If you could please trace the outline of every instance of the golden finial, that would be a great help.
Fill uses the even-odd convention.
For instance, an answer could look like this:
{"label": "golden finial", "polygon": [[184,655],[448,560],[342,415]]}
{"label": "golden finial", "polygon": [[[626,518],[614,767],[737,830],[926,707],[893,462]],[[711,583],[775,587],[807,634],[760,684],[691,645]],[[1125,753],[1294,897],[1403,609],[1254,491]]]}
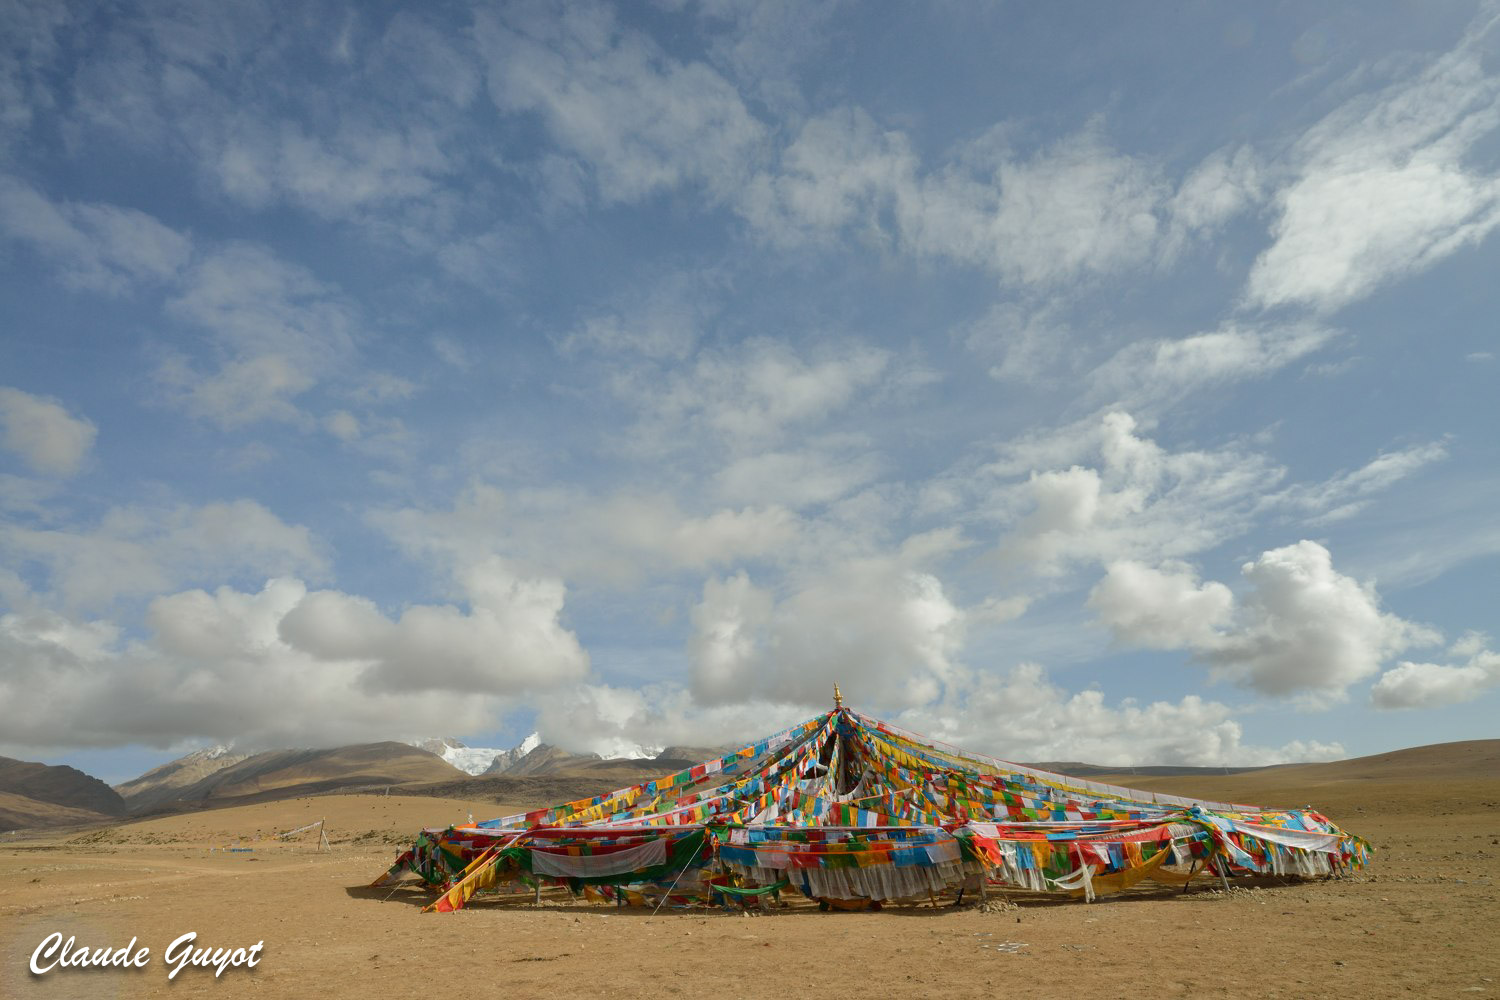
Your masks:
{"label": "golden finial", "polygon": [[835,710],[840,710],[842,707],[842,698],[838,683],[835,681],[834,688]]}

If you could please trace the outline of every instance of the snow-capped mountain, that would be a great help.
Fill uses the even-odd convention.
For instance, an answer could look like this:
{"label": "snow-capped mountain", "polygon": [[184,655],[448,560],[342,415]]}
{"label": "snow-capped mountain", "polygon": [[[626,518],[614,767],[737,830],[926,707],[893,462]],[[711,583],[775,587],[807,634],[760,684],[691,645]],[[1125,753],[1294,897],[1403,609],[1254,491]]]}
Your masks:
{"label": "snow-capped mountain", "polygon": [[450,738],[433,738],[411,741],[411,744],[441,757],[451,765],[471,775],[502,772],[528,754],[540,744],[539,736],[535,732],[510,749],[469,747],[460,741]]}
{"label": "snow-capped mountain", "polygon": [[454,738],[432,738],[410,741],[410,744],[440,756],[451,765],[471,775],[495,775],[509,772],[535,751],[542,748],[549,752],[529,762],[526,769],[528,773],[556,758],[587,757],[606,760],[627,759],[654,759],[661,754],[663,747],[618,744],[609,748],[605,752],[576,754],[543,744],[538,733],[532,733],[514,747],[507,749],[469,747]]}
{"label": "snow-capped mountain", "polygon": [[642,745],[617,745],[598,755],[604,760],[624,759],[654,759],[661,754],[663,747],[650,747]]}

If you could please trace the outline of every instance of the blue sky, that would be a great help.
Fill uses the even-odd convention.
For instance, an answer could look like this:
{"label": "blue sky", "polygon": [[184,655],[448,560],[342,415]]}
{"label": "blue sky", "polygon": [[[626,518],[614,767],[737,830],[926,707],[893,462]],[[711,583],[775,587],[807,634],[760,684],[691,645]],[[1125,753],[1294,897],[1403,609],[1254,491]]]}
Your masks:
{"label": "blue sky", "polygon": [[504,745],[532,730],[573,750],[734,741],[821,711],[836,680],[852,704],[933,736],[1016,759],[1247,764],[1322,759],[1495,734],[1500,481],[1495,280],[1500,202],[1500,7],[1476,3],[1046,7],[663,0],[656,4],[5,4],[0,15],[0,754],[78,765],[115,781],[205,742],[261,747],[439,735]]}

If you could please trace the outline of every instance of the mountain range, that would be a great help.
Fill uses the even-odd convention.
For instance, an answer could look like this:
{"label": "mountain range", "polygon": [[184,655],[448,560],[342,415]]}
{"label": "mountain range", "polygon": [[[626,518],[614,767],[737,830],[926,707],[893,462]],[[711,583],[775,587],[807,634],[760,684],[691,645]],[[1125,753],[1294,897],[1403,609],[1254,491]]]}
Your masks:
{"label": "mountain range", "polygon": [[[665,756],[665,749],[658,747],[633,746],[611,754],[575,753],[542,742],[538,733],[533,732],[514,747],[507,749],[470,747],[452,737],[432,738],[409,741],[412,745],[435,754],[469,775],[531,775],[551,773],[563,767],[590,760],[647,760]],[[719,752],[716,748],[710,748],[709,756]]]}
{"label": "mountain range", "polygon": [[[532,736],[511,749],[469,748],[454,740],[422,741],[423,746],[392,741],[324,749],[281,749],[247,755],[222,746],[195,751],[113,788],[75,768],[0,758],[0,832],[24,828],[99,825],[137,816],[260,802],[335,792],[399,790],[402,794],[465,797],[474,801],[550,803],[597,794],[666,774],[724,754],[728,748],[672,746],[652,756],[605,758],[560,750]],[[1045,762],[1034,767],[1144,789],[1172,790],[1180,794],[1229,773],[1241,776],[1273,802],[1294,771],[1302,782],[1327,782],[1331,788],[1350,778],[1419,782],[1427,776],[1500,773],[1500,739],[1414,748],[1347,761],[1251,768],[1169,766],[1103,767],[1076,762]]]}

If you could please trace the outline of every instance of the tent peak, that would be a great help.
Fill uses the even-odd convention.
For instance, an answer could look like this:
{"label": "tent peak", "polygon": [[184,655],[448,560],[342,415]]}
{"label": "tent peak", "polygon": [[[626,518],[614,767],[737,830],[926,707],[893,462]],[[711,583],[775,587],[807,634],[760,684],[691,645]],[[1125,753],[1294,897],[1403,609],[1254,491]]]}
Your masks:
{"label": "tent peak", "polygon": [[837,681],[834,684],[834,694],[835,710],[842,710],[842,696]]}

